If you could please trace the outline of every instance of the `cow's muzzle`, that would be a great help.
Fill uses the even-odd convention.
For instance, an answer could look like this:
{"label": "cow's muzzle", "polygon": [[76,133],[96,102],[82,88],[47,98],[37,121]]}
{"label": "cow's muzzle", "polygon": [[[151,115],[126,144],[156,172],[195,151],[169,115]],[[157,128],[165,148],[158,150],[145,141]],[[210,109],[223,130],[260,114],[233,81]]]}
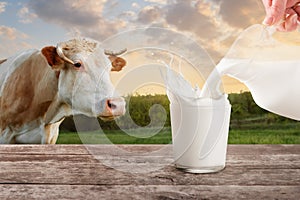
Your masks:
{"label": "cow's muzzle", "polygon": [[104,101],[104,109],[103,113],[99,116],[100,118],[101,119],[105,121],[113,120],[115,118],[121,116],[125,114],[126,108],[125,109],[126,104],[124,98],[118,97],[116,98],[109,98]]}

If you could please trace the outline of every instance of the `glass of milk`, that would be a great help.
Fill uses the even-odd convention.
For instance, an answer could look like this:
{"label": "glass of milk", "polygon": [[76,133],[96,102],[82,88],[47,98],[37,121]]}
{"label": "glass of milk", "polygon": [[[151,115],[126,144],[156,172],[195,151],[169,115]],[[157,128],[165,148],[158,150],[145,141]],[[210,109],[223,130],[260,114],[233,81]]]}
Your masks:
{"label": "glass of milk", "polygon": [[182,169],[184,171],[192,173],[211,173],[221,171],[225,166],[226,156],[229,127],[231,107],[226,95],[222,95],[219,99],[205,98],[196,100],[194,105],[181,101],[173,101],[170,105],[171,120],[174,160],[176,168]]}

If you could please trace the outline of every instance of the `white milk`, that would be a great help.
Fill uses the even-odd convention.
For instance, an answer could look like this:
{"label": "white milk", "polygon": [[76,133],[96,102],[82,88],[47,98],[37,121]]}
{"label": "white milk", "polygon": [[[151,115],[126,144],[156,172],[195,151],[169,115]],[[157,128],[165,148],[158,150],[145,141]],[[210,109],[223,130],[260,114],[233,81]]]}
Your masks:
{"label": "white milk", "polygon": [[256,104],[265,109],[274,113],[297,120],[300,120],[300,108],[299,104],[300,100],[300,92],[299,88],[300,82],[300,60],[278,61],[275,62],[271,61],[257,61],[242,59],[228,59],[224,58],[217,66],[214,72],[210,75],[202,92],[202,95],[208,97],[217,97],[221,95],[217,90],[220,79],[220,75],[225,74],[237,79],[246,85],[250,91]]}
{"label": "white milk", "polygon": [[299,88],[300,84],[300,60],[292,60],[290,61],[278,61],[274,62],[270,61],[266,62],[262,61],[253,61],[249,63],[244,66],[238,66],[242,68],[239,73],[235,73],[239,70],[234,70],[233,71],[234,67],[225,71],[225,73],[233,77],[238,79],[246,85],[249,89],[256,103],[261,107],[277,114],[297,120],[300,120],[300,108],[299,104],[300,100],[300,92]]}
{"label": "white milk", "polygon": [[261,107],[277,114],[297,120],[300,120],[300,92],[299,88],[300,82],[300,46],[283,43],[279,41],[274,37],[275,29],[258,25],[252,25],[240,34],[226,55],[216,67],[207,80],[201,94],[202,97],[206,97],[217,98],[222,95],[219,91],[219,84],[221,81],[221,76],[226,75],[230,76],[239,80],[248,87],[256,103]]}
{"label": "white milk", "polygon": [[207,173],[216,172],[222,170],[225,166],[227,146],[227,142],[229,127],[231,107],[226,95],[220,95],[215,99],[210,97],[206,98],[201,98],[201,90],[196,86],[194,89],[187,80],[185,80],[183,76],[173,71],[167,65],[167,73],[164,77],[167,87],[167,94],[170,101],[170,110],[172,133],[174,161],[176,167],[187,172],[196,173]]}
{"label": "white milk", "polygon": [[192,173],[207,173],[216,172],[222,170],[225,166],[227,146],[227,142],[231,107],[226,95],[225,95],[218,99],[200,99],[196,101],[194,107],[182,101],[182,104],[174,103],[170,103],[172,134],[174,157],[176,167]]}

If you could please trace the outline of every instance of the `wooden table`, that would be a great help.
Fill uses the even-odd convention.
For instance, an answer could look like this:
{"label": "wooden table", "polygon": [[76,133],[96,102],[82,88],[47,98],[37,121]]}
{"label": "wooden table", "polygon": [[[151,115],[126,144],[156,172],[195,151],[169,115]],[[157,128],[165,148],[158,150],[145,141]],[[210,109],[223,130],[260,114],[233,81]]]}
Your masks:
{"label": "wooden table", "polygon": [[[0,145],[0,199],[102,199],[300,199],[300,145],[229,145],[227,155],[227,162],[225,170],[214,174],[193,174],[185,173],[174,168],[172,164],[171,145],[143,145],[121,146],[116,147],[108,145],[92,145],[87,147],[80,145]],[[163,154],[148,153],[163,149]],[[120,156],[117,149],[129,153]],[[148,172],[153,166],[158,168],[154,171]]]}

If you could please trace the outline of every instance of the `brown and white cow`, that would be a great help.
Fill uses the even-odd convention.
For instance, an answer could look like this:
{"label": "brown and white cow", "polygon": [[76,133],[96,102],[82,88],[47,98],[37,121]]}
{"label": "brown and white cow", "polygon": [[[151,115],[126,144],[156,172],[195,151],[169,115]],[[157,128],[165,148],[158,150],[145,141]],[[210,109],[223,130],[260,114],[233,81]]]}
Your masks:
{"label": "brown and white cow", "polygon": [[[98,42],[88,39],[82,38],[60,43],[56,47],[52,46],[45,47],[41,50],[30,50],[4,60],[0,61],[0,143],[32,143],[55,144],[58,136],[60,124],[66,116],[76,114],[83,114],[92,117],[99,117],[105,120],[110,120],[125,113],[125,103],[123,98],[114,96],[114,88],[110,79],[110,71],[119,71],[125,66],[126,62],[122,58],[118,57],[112,52],[103,50]],[[123,51],[118,54],[125,53]]]}

